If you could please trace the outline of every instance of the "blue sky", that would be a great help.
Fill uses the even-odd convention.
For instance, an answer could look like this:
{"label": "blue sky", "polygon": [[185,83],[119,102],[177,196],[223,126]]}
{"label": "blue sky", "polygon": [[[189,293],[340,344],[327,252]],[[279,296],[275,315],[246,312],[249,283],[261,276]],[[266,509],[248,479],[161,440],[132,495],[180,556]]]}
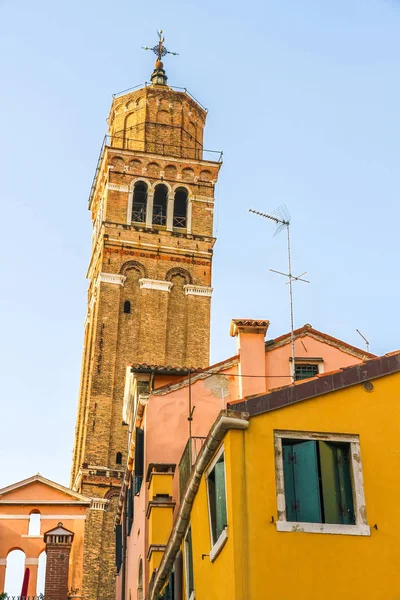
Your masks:
{"label": "blue sky", "polygon": [[2,239],[0,386],[2,399],[0,449],[0,487],[38,472],[67,485],[69,480],[86,306],[86,268],[89,260],[91,228],[87,199],[113,93],[149,80],[154,58],[140,47],[156,43],[156,29],[164,28],[167,46],[180,54],[164,60],[170,84],[185,87],[209,109],[205,146],[224,151],[224,162],[216,195],[216,243],[213,281],[212,358],[214,362],[234,353],[234,340],[228,337],[231,317],[269,318],[271,338],[289,330],[288,290],[281,278],[269,272],[269,268],[286,270],[285,235],[273,237],[274,226],[246,212],[251,206],[267,212],[284,203],[292,215],[293,271],[307,271],[312,284],[295,284],[295,325],[310,324],[358,346],[363,343],[354,329],[358,328],[370,339],[372,352],[381,354],[400,347],[398,310],[400,284],[397,274],[399,238],[398,166],[400,145],[400,87],[398,69],[400,42],[400,3],[394,0],[276,1],[271,0],[180,2],[139,2],[94,0],[61,2],[0,0],[0,58],[2,137],[0,142]]}

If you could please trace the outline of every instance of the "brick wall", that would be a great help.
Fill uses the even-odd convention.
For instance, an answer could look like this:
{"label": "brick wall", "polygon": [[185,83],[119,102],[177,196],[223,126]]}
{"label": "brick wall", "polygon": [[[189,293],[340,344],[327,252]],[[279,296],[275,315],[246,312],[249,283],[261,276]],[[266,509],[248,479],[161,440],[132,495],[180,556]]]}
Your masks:
{"label": "brick wall", "polygon": [[69,556],[71,548],[71,544],[62,544],[58,545],[48,544],[46,547],[47,562],[46,563],[45,594],[46,600],[66,600],[68,595]]}
{"label": "brick wall", "polygon": [[[102,205],[104,221],[97,238],[93,240],[93,253],[89,269],[88,316],[85,337],[73,465],[71,479],[73,485],[82,468],[84,472],[75,487],[87,495],[111,499],[106,511],[91,511],[86,523],[84,558],[84,586],[85,600],[108,600],[114,596],[115,568],[113,522],[120,483],[126,461],[127,427],[122,425],[122,406],[126,365],[137,363],[205,367],[209,362],[210,296],[186,295],[184,286],[189,284],[207,288],[211,285],[214,189],[220,165],[202,160],[203,130],[207,113],[185,93],[173,91],[166,86],[151,86],[114,99],[108,122],[113,147],[105,147],[90,208],[94,222]],[[153,225],[150,229],[143,223],[130,223],[128,212],[134,183],[139,177],[153,187],[158,182],[167,183],[173,198],[173,187],[184,185],[188,191],[192,214],[192,232]],[[142,278],[172,283],[170,290],[149,289],[140,286]],[[100,272],[126,277],[123,285],[98,280]],[[131,311],[128,315],[122,310],[126,299],[131,303]],[[116,452],[123,452],[122,464],[116,464]]]}

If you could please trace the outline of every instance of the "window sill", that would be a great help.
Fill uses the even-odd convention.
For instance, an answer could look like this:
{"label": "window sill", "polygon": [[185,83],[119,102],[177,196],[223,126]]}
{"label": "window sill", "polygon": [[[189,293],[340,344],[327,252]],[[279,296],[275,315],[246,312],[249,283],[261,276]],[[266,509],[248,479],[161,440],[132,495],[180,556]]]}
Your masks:
{"label": "window sill", "polygon": [[43,535],[37,534],[21,534],[21,538],[41,539],[43,539]]}
{"label": "window sill", "polygon": [[190,594],[189,600],[195,600],[195,591],[191,591],[193,592]]}
{"label": "window sill", "polygon": [[228,533],[227,528],[225,528],[220,535],[217,541],[212,548],[210,552],[209,559],[210,557],[210,562],[213,562],[217,557],[226,543],[228,537]]}
{"label": "window sill", "polygon": [[364,524],[354,525],[333,524],[319,523],[292,522],[284,521],[277,521],[276,526],[277,531],[284,532],[294,532],[313,533],[332,534],[347,535],[370,536],[370,527]]}

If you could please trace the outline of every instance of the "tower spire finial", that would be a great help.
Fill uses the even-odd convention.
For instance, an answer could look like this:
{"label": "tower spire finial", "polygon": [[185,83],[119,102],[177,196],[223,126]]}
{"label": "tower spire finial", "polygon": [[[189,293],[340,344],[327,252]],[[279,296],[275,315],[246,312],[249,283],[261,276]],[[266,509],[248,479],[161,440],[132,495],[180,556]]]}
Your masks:
{"label": "tower spire finial", "polygon": [[159,30],[157,33],[159,40],[158,44],[153,47],[141,47],[146,50],[150,50],[156,54],[157,58],[155,62],[154,70],[151,76],[151,80],[153,84],[158,85],[166,85],[167,79],[163,66],[162,57],[168,54],[178,55],[178,53],[170,51],[164,46],[165,39],[163,35],[163,31]]}

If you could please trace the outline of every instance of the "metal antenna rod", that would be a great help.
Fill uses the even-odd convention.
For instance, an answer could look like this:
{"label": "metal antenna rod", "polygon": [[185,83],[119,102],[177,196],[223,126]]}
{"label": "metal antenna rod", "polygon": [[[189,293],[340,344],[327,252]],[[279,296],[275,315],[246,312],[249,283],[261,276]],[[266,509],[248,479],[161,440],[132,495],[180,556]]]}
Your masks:
{"label": "metal antenna rod", "polygon": [[287,238],[288,266],[288,273],[283,273],[270,268],[270,271],[280,274],[288,278],[290,302],[290,314],[291,336],[291,345],[292,363],[291,376],[293,384],[295,380],[295,347],[294,324],[293,295],[292,282],[299,281],[311,283],[301,277],[307,273],[303,273],[297,277],[292,275],[291,264],[290,226],[290,216],[285,206],[284,205],[275,210],[279,215],[279,217],[273,214],[267,214],[253,209],[249,209],[249,212],[273,221],[278,225],[274,235],[280,232],[286,226]]}
{"label": "metal antenna rod", "polygon": [[294,384],[295,378],[295,350],[294,327],[293,302],[292,279],[291,263],[290,234],[290,227],[288,222],[286,226],[287,232],[287,237],[288,259],[288,271],[289,283],[290,305],[291,334],[292,358],[292,379]]}
{"label": "metal antenna rod", "polygon": [[356,331],[362,338],[365,342],[366,344],[366,349],[368,353],[369,351],[369,346],[370,346],[369,342],[363,334],[357,329],[356,330]]}

